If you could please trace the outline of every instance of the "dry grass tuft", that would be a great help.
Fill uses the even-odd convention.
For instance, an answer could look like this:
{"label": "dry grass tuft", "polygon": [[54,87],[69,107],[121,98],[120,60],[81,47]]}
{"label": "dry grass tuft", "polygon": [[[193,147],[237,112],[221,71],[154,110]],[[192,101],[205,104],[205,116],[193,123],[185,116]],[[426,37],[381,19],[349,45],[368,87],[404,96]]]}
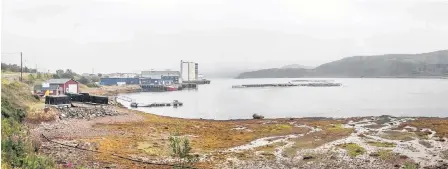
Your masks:
{"label": "dry grass tuft", "polygon": [[48,108],[44,109],[45,108],[41,108],[33,107],[35,108],[30,108],[25,119],[28,123],[38,124],[43,122],[47,122],[54,121],[59,118],[59,111],[56,109],[52,108]]}
{"label": "dry grass tuft", "polygon": [[436,131],[436,136],[443,137],[448,137],[448,118],[418,118],[418,119],[401,124],[400,127],[402,128],[406,126],[413,126],[418,128],[419,129],[425,128],[429,128],[435,131]]}
{"label": "dry grass tuft", "polygon": [[396,145],[395,143],[385,142],[370,141],[366,143],[368,143],[368,144],[373,146],[380,147],[395,147]]}
{"label": "dry grass tuft", "polygon": [[348,154],[352,157],[356,157],[356,156],[364,154],[366,151],[365,149],[357,144],[353,143],[344,143],[346,144],[341,144],[337,146],[343,149],[347,150]]}
{"label": "dry grass tuft", "polygon": [[415,139],[416,135],[415,133],[408,132],[392,131],[385,131],[383,135],[379,136],[381,137],[392,140],[399,140],[406,141],[410,141]]}

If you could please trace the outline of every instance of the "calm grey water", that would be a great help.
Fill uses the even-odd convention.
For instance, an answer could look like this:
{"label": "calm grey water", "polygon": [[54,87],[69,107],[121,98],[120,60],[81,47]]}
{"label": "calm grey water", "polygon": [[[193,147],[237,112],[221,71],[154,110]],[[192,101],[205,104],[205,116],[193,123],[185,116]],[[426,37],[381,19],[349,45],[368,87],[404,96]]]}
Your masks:
{"label": "calm grey water", "polygon": [[[313,117],[317,116],[328,117],[341,117],[382,115],[386,114],[397,116],[435,116],[448,117],[448,79],[399,79],[347,78],[337,79],[329,79],[343,84],[343,87],[298,87],[276,88],[259,88],[231,89],[232,85],[260,83],[285,83],[295,79],[211,79],[212,83],[208,85],[200,85],[198,90],[188,90],[171,92],[153,93],[146,92],[144,93],[122,94],[134,99],[139,103],[168,102],[178,100],[184,103],[183,107],[175,108],[171,107],[157,108],[137,108],[143,111],[161,115],[186,118],[225,119],[244,119],[251,118],[253,113],[259,113],[268,118],[293,117]],[[130,102],[122,102],[125,106],[129,106]]]}

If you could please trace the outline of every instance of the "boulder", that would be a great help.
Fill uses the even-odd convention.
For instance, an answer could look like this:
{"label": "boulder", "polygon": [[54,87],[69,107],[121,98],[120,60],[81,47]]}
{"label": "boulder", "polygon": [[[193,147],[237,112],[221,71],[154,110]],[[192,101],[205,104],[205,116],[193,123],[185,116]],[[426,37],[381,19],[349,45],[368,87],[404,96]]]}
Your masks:
{"label": "boulder", "polygon": [[304,155],[303,160],[308,160],[313,158],[313,156],[305,156]]}
{"label": "boulder", "polygon": [[253,113],[253,119],[264,119],[264,116],[260,115],[255,113],[254,115]]}

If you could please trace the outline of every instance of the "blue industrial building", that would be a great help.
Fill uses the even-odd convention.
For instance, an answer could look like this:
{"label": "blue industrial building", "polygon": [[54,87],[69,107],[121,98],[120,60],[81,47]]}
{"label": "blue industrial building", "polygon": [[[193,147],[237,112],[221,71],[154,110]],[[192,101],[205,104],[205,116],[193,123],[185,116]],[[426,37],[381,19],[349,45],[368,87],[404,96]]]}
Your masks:
{"label": "blue industrial building", "polygon": [[140,78],[140,84],[146,85],[150,84],[151,85],[165,85],[178,84],[179,82],[179,77],[177,76],[163,76],[159,79],[160,78]]}
{"label": "blue industrial building", "polygon": [[161,79],[163,82],[161,83],[170,84],[178,84],[179,82],[179,76],[173,76],[167,75],[169,76],[162,76]]}
{"label": "blue industrial building", "polygon": [[160,79],[142,78],[141,77],[140,82],[141,84],[146,85],[162,85],[162,80]]}
{"label": "blue industrial building", "polygon": [[133,84],[137,85],[140,84],[140,79],[138,78],[101,78],[100,83],[100,85],[104,85],[108,86],[115,85],[120,85],[124,84],[129,85]]}

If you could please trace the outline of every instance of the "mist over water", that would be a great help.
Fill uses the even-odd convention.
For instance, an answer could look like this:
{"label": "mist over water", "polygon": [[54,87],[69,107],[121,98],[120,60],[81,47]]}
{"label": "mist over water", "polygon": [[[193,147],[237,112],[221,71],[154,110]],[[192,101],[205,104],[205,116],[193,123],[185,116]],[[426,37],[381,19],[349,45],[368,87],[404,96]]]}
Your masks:
{"label": "mist over water", "polygon": [[[342,83],[343,87],[310,87],[244,88],[232,89],[232,85],[263,83],[286,83],[297,78],[293,79],[212,79],[211,85],[200,85],[198,90],[190,90],[154,93],[149,92],[126,94],[121,95],[135,99],[137,103],[170,102],[176,99],[185,104],[181,107],[175,108],[171,107],[155,108],[137,108],[139,110],[160,115],[185,118],[198,118],[224,120],[229,119],[250,119],[254,113],[262,114],[267,118],[300,117],[341,117],[391,115],[396,116],[431,116],[448,117],[448,79],[395,79],[365,78],[341,78],[335,79],[325,78],[325,80],[334,80],[334,82]],[[130,106],[129,102],[121,102],[124,106]]]}

